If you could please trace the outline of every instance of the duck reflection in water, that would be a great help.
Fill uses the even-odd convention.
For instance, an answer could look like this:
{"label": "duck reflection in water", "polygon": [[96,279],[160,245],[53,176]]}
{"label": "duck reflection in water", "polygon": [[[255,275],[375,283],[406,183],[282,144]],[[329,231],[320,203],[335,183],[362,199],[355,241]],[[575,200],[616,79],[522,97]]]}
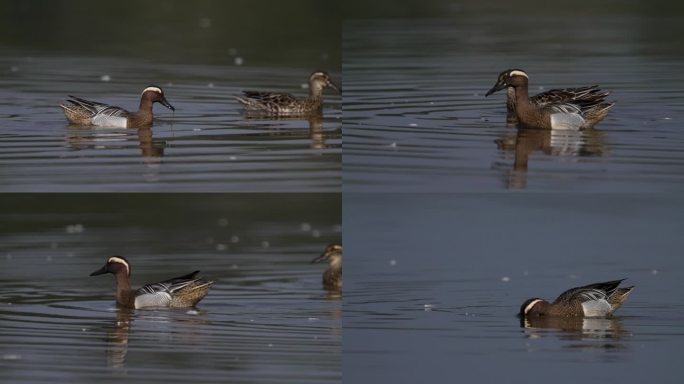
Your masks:
{"label": "duck reflection in water", "polygon": [[167,141],[154,139],[152,129],[148,128],[143,128],[135,130],[125,130],[77,127],[70,126],[65,136],[66,146],[74,150],[97,149],[117,149],[125,147],[125,143],[136,140],[143,158],[154,158],[164,156],[164,149]]}
{"label": "duck reflection in water", "polygon": [[562,345],[563,348],[586,350],[621,350],[628,347],[619,340],[632,334],[624,328],[621,319],[616,317],[604,318],[560,317],[526,317],[519,320],[526,338],[531,340],[540,339],[550,336],[555,336],[564,341],[572,343]]}
{"label": "duck reflection in water", "polygon": [[[309,130],[308,136],[311,141],[310,146],[311,149],[325,149],[332,146],[325,143],[327,139],[335,134],[325,132],[323,124],[323,114],[315,114],[304,116],[272,116],[254,115],[246,114],[245,118],[252,121],[269,121],[274,123],[265,135],[277,137],[278,136],[304,136],[302,131],[297,127],[293,130],[288,129],[284,130],[275,122],[285,120],[307,121]],[[258,128],[264,128],[262,125]]]}
{"label": "duck reflection in water", "polygon": [[[195,309],[177,311],[159,311],[137,312],[132,308],[116,305],[116,321],[109,325],[105,326],[106,332],[106,352],[107,366],[111,368],[125,368],[127,355],[129,348],[129,336],[135,320],[142,320],[143,324],[154,324],[154,330],[147,335],[147,339],[161,338],[166,339],[171,335],[180,342],[186,342],[193,344],[204,342],[195,340],[202,337],[190,327],[177,328],[177,324],[200,326],[207,326],[210,322],[201,316],[206,312]],[[165,327],[169,327],[168,332],[158,332]],[[146,329],[137,329],[138,334],[144,333]]]}
{"label": "duck reflection in water", "polygon": [[117,316],[113,329],[107,332],[107,346],[106,350],[107,358],[107,366],[114,368],[120,368],[124,366],[126,357],[128,350],[128,345],[131,317],[134,309],[121,306],[118,306],[116,310]]}
{"label": "duck reflection in water", "polygon": [[514,160],[513,167],[504,175],[507,188],[512,189],[525,189],[527,185],[527,174],[529,163],[529,158],[534,152],[539,151],[547,155],[557,157],[564,160],[576,161],[579,157],[602,156],[608,152],[604,140],[604,133],[598,130],[590,129],[578,131],[568,130],[547,130],[523,128],[519,128],[515,133],[509,132],[499,139],[495,140],[498,149],[503,152],[504,156],[509,157],[512,153]]}

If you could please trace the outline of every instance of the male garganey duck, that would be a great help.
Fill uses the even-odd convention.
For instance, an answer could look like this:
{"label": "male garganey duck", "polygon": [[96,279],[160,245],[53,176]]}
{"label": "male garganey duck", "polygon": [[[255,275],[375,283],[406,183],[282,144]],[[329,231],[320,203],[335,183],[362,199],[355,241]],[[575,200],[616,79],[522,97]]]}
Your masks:
{"label": "male garganey duck", "polygon": [[487,96],[502,89],[507,88],[507,108],[509,119],[514,114],[518,123],[524,127],[547,129],[569,129],[574,130],[590,128],[604,118],[614,103],[605,103],[604,100],[610,92],[602,92],[597,85],[584,87],[561,89],[554,89],[541,93],[530,98],[528,94],[528,75],[521,69],[509,69],[500,74],[496,83],[484,96]]}
{"label": "male garganey duck", "polygon": [[564,292],[552,303],[539,298],[533,298],[526,301],[522,304],[520,311],[520,317],[546,316],[565,317],[608,317],[623,304],[629,294],[634,287],[617,288],[624,279],[618,280],[598,283],[570,289]]}
{"label": "male garganey duck", "polygon": [[196,277],[199,271],[195,271],[189,274],[160,282],[145,285],[136,290],[131,289],[129,277],[131,272],[130,264],[123,256],[110,256],[103,267],[89,275],[93,276],[110,273],[115,275],[117,287],[116,299],[118,304],[125,307],[134,308],[166,307],[173,308],[193,307],[206,296],[213,281],[206,281]]}
{"label": "male garganey duck", "polygon": [[169,109],[175,112],[175,108],[167,101],[161,88],[156,86],[149,86],[142,91],[139,110],[135,112],[129,112],[122,108],[88,100],[76,97],[70,95],[67,103],[60,104],[68,121],[72,124],[86,126],[95,126],[125,128],[143,128],[150,127],[153,123],[153,103],[158,102]]}

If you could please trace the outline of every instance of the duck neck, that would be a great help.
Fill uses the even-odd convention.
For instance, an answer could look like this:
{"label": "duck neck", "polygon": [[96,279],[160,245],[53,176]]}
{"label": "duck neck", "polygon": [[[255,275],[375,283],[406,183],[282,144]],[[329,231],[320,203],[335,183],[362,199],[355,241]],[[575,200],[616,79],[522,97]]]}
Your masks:
{"label": "duck neck", "polygon": [[117,303],[127,306],[129,303],[129,298],[132,293],[129,277],[124,271],[119,271],[121,272],[116,273],[117,293]]}
{"label": "duck neck", "polygon": [[313,81],[309,83],[309,99],[315,100],[323,98],[322,97],[323,87],[319,84]]}
{"label": "duck neck", "polygon": [[515,111],[519,122],[524,122],[525,118],[520,118],[529,114],[531,110],[534,110],[534,107],[530,101],[528,91],[527,83],[525,82],[523,85],[515,87],[514,91],[515,103]]}
{"label": "duck neck", "polygon": [[153,101],[146,97],[142,97],[139,106],[139,112],[143,112],[152,114],[153,106]]}

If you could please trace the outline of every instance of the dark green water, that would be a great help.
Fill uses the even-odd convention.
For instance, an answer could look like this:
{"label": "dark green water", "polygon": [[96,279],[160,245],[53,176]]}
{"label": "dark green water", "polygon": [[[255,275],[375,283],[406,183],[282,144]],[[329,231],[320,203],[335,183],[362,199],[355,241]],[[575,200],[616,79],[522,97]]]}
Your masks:
{"label": "dark green water", "polygon": [[[141,191],[212,192],[276,191],[283,192],[335,192],[341,189],[341,94],[326,91],[323,118],[310,120],[247,119],[234,97],[246,90],[286,92],[302,97],[312,70],[327,70],[336,82],[341,82],[340,16],[335,2],[325,6],[313,1],[290,3],[267,1],[256,7],[247,1],[229,2],[141,2],[127,1],[111,4],[76,1],[2,1],[0,7],[0,116],[4,123],[0,137],[0,174],[2,191],[71,192]],[[155,107],[156,122],[151,130],[70,127],[58,105],[71,95],[135,110],[142,90],[150,84],[161,86],[176,111],[172,112],[160,106]]]}
{"label": "dark green water", "polygon": [[[261,195],[151,194],[75,194],[25,195],[4,195],[0,203],[0,220],[3,224],[0,239],[0,370],[6,383],[33,382],[144,382],[339,383],[341,375],[341,300],[322,289],[321,278],[325,266],[309,263],[331,242],[340,241],[340,195],[329,194]],[[115,283],[111,275],[88,277],[112,255],[123,255],[131,262],[133,287],[200,270],[204,277],[216,283],[195,310],[138,310],[130,312],[115,307]]]}

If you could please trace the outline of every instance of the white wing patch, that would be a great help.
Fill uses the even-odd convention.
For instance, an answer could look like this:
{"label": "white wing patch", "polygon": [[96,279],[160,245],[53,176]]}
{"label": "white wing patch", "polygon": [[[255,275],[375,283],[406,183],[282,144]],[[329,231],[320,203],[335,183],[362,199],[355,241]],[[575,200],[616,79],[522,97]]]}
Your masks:
{"label": "white wing patch", "polygon": [[607,300],[608,298],[605,292],[600,290],[592,289],[591,290],[587,290],[580,293],[580,297],[583,299],[582,306],[585,317],[604,317],[610,315],[614,309]]}
{"label": "white wing patch", "polygon": [[551,125],[551,129],[566,130],[579,130],[580,128],[585,122],[584,118],[578,114],[574,113],[555,113],[550,115]]}
{"label": "white wing patch", "polygon": [[110,116],[99,114],[94,116],[91,120],[93,125],[104,127],[127,128],[128,123],[128,119],[125,117],[114,116]]}
{"label": "white wing patch", "polygon": [[589,300],[582,303],[582,306],[585,317],[604,317],[610,315],[612,312],[612,307],[608,301],[604,299],[598,300]]}
{"label": "white wing patch", "polygon": [[167,307],[170,305],[172,298],[170,294],[166,292],[155,292],[157,293],[145,294],[136,296],[134,305],[136,309],[148,307]]}

